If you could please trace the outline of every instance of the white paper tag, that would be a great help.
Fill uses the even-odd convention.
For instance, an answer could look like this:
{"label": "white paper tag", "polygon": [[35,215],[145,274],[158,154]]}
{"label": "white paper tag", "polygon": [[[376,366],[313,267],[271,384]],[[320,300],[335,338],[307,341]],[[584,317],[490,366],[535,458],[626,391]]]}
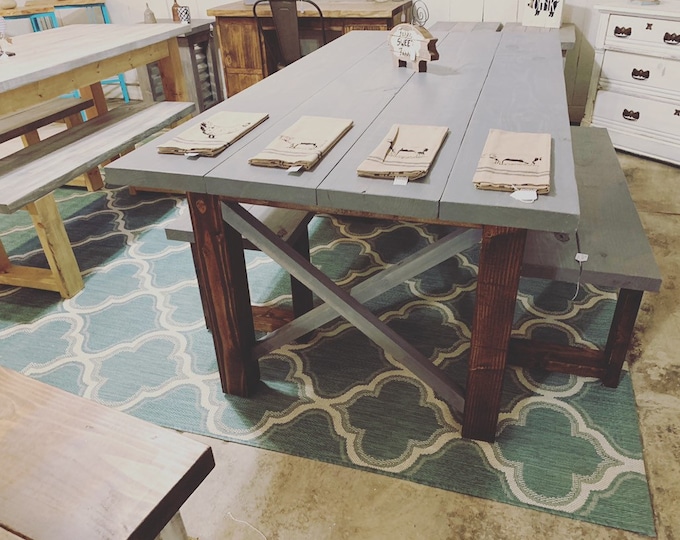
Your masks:
{"label": "white paper tag", "polygon": [[398,185],[400,186],[407,185],[408,181],[408,177],[404,176],[398,176],[394,178],[393,185]]}
{"label": "white paper tag", "polygon": [[189,152],[184,154],[187,159],[195,159],[201,156],[200,155],[200,154],[196,152]]}
{"label": "white paper tag", "polygon": [[515,191],[510,195],[515,199],[527,203],[531,203],[538,199],[537,190],[525,189],[520,189]]}
{"label": "white paper tag", "polygon": [[288,169],[286,173],[291,174],[299,172],[302,170],[302,166],[300,165],[296,165],[298,166],[293,166]]}
{"label": "white paper tag", "polygon": [[575,260],[579,262],[579,263],[586,262],[588,259],[588,255],[583,253],[577,253],[575,256]]}

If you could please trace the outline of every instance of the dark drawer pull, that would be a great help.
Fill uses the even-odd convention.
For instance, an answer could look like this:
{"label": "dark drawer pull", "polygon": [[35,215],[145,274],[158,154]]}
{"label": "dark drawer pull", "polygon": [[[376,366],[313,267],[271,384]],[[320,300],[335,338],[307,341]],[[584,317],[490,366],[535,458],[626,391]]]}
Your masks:
{"label": "dark drawer pull", "polygon": [[679,34],[666,32],[664,35],[664,43],[672,45],[676,45],[680,44],[680,38]]}
{"label": "dark drawer pull", "polygon": [[624,119],[631,121],[637,121],[640,117],[640,113],[637,111],[630,110],[626,109],[624,109],[622,115]]}
{"label": "dark drawer pull", "polygon": [[627,28],[623,27],[616,26],[614,30],[614,36],[616,37],[623,38],[630,37],[632,32],[632,28],[630,27]]}
{"label": "dark drawer pull", "polygon": [[650,75],[650,70],[646,70],[636,69],[634,67],[631,73],[632,78],[638,80],[644,80],[648,79]]}

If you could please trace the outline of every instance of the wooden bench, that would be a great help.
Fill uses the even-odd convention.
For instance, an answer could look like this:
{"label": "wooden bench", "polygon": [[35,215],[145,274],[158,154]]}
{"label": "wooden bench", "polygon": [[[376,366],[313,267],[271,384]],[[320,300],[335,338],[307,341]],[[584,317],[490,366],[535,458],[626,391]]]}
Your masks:
{"label": "wooden bench", "polygon": [[216,465],[211,448],[185,436],[47,385],[0,366],[0,462],[2,466],[0,477],[0,538],[65,540],[164,539],[188,539],[179,513],[180,508]]}
{"label": "wooden bench", "polygon": [[144,104],[126,105],[31,145],[2,159],[2,171],[0,175],[0,214],[10,214],[25,207],[29,212],[49,264],[48,269],[12,265],[7,254],[0,242],[0,285],[31,287],[59,292],[62,297],[69,298],[83,288],[82,277],[52,192],[77,176],[108,160],[113,159],[147,137],[189,115],[195,107],[193,103],[167,101],[148,106]]}
{"label": "wooden bench", "polygon": [[[627,183],[606,129],[587,127],[572,127],[572,140],[581,214],[577,234],[557,234],[533,231],[528,233],[522,272],[523,276],[573,283],[585,283],[618,289],[618,298],[605,347],[602,351],[515,338],[511,339],[508,361],[513,364],[600,378],[605,386],[614,387],[618,385],[621,371],[630,343],[643,292],[658,292],[661,285],[661,275],[628,189]],[[575,258],[576,253],[588,254],[588,258],[581,268]]]}
{"label": "wooden bench", "polygon": [[[82,120],[80,113],[95,104],[92,99],[69,97],[63,97],[46,101],[36,106],[14,112],[0,117],[0,143],[19,137],[24,137],[51,123],[63,120]],[[25,141],[26,145],[35,143],[38,139]],[[28,139],[32,139],[32,135],[29,135]]]}
{"label": "wooden bench", "polygon": [[[304,211],[270,207],[248,204],[243,204],[244,207],[281,238],[292,246],[296,251],[309,260],[309,242],[307,226],[314,214]],[[256,329],[265,332],[270,332],[313,308],[313,296],[311,291],[291,276],[291,291],[293,306],[292,316],[287,310],[263,306],[252,306],[254,324]],[[172,223],[165,228],[167,238],[171,240],[190,242],[195,261],[196,256],[193,230],[189,213],[187,212],[177,217]],[[201,276],[195,264],[207,324],[210,329],[209,310],[205,309],[206,300],[203,296],[205,288],[200,286]],[[259,249],[244,238],[244,249]]]}
{"label": "wooden bench", "polygon": [[[40,141],[39,129],[55,122],[63,121],[68,129],[83,122],[82,112],[94,106],[94,100],[77,97],[63,97],[46,101],[38,105],[17,111],[4,116],[0,116],[0,144],[14,138],[21,137],[24,146],[35,144]],[[95,168],[72,180],[67,184],[86,187],[90,191],[94,191],[103,187],[103,181],[98,168]]]}

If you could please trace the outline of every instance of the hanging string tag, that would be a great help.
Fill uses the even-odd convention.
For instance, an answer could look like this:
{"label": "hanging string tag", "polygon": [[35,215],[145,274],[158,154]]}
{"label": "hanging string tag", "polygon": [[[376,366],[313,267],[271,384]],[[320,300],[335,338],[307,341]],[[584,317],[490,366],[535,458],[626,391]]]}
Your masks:
{"label": "hanging string tag", "polygon": [[580,263],[586,262],[588,259],[588,255],[584,253],[577,253],[575,256],[575,260]]}
{"label": "hanging string tag", "polygon": [[406,176],[398,176],[394,178],[393,185],[397,185],[402,186],[407,185],[408,181],[408,177]]}
{"label": "hanging string tag", "polygon": [[196,159],[201,155],[197,152],[188,152],[184,154],[187,159]]}
{"label": "hanging string tag", "polygon": [[296,166],[292,166],[286,170],[288,174],[293,174],[298,173],[302,170],[302,166],[300,165],[294,165]]}
{"label": "hanging string tag", "polygon": [[511,197],[521,202],[527,203],[531,203],[538,199],[537,190],[527,189],[519,189],[511,193]]}

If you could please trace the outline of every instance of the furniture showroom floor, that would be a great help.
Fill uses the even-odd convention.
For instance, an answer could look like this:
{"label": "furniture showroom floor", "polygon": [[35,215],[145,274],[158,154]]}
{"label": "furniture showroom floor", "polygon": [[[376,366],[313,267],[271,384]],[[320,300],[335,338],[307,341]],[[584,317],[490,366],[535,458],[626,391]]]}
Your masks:
{"label": "furniture showroom floor", "polygon": [[[383,476],[226,442],[196,437],[212,445],[218,465],[181,509],[189,535],[200,540],[316,539],[461,539],[488,540],[536,538],[555,539],[635,539],[648,537],[445,491]],[[674,510],[680,497],[680,360],[680,294],[674,287],[673,276],[680,274],[680,174],[679,168],[619,153],[635,201],[648,234],[664,279],[660,294],[645,294],[629,359],[634,360],[630,368],[638,406],[645,457],[655,513],[658,538],[665,540],[680,538],[680,515]]]}
{"label": "furniture showroom floor", "polygon": [[[189,536],[198,540],[353,539],[460,539],[489,540],[534,538],[559,539],[640,539],[644,536],[428,487],[379,475],[194,435],[189,435],[212,446],[217,466],[181,509]],[[660,294],[645,294],[629,358],[644,447],[644,454],[652,495],[658,538],[664,540],[680,539],[680,514],[676,511],[680,496],[680,293],[674,286],[674,279],[680,272],[680,173],[678,168],[625,154],[619,153],[633,196],[662,272],[663,284]],[[11,141],[0,146],[0,156],[15,150]]]}

